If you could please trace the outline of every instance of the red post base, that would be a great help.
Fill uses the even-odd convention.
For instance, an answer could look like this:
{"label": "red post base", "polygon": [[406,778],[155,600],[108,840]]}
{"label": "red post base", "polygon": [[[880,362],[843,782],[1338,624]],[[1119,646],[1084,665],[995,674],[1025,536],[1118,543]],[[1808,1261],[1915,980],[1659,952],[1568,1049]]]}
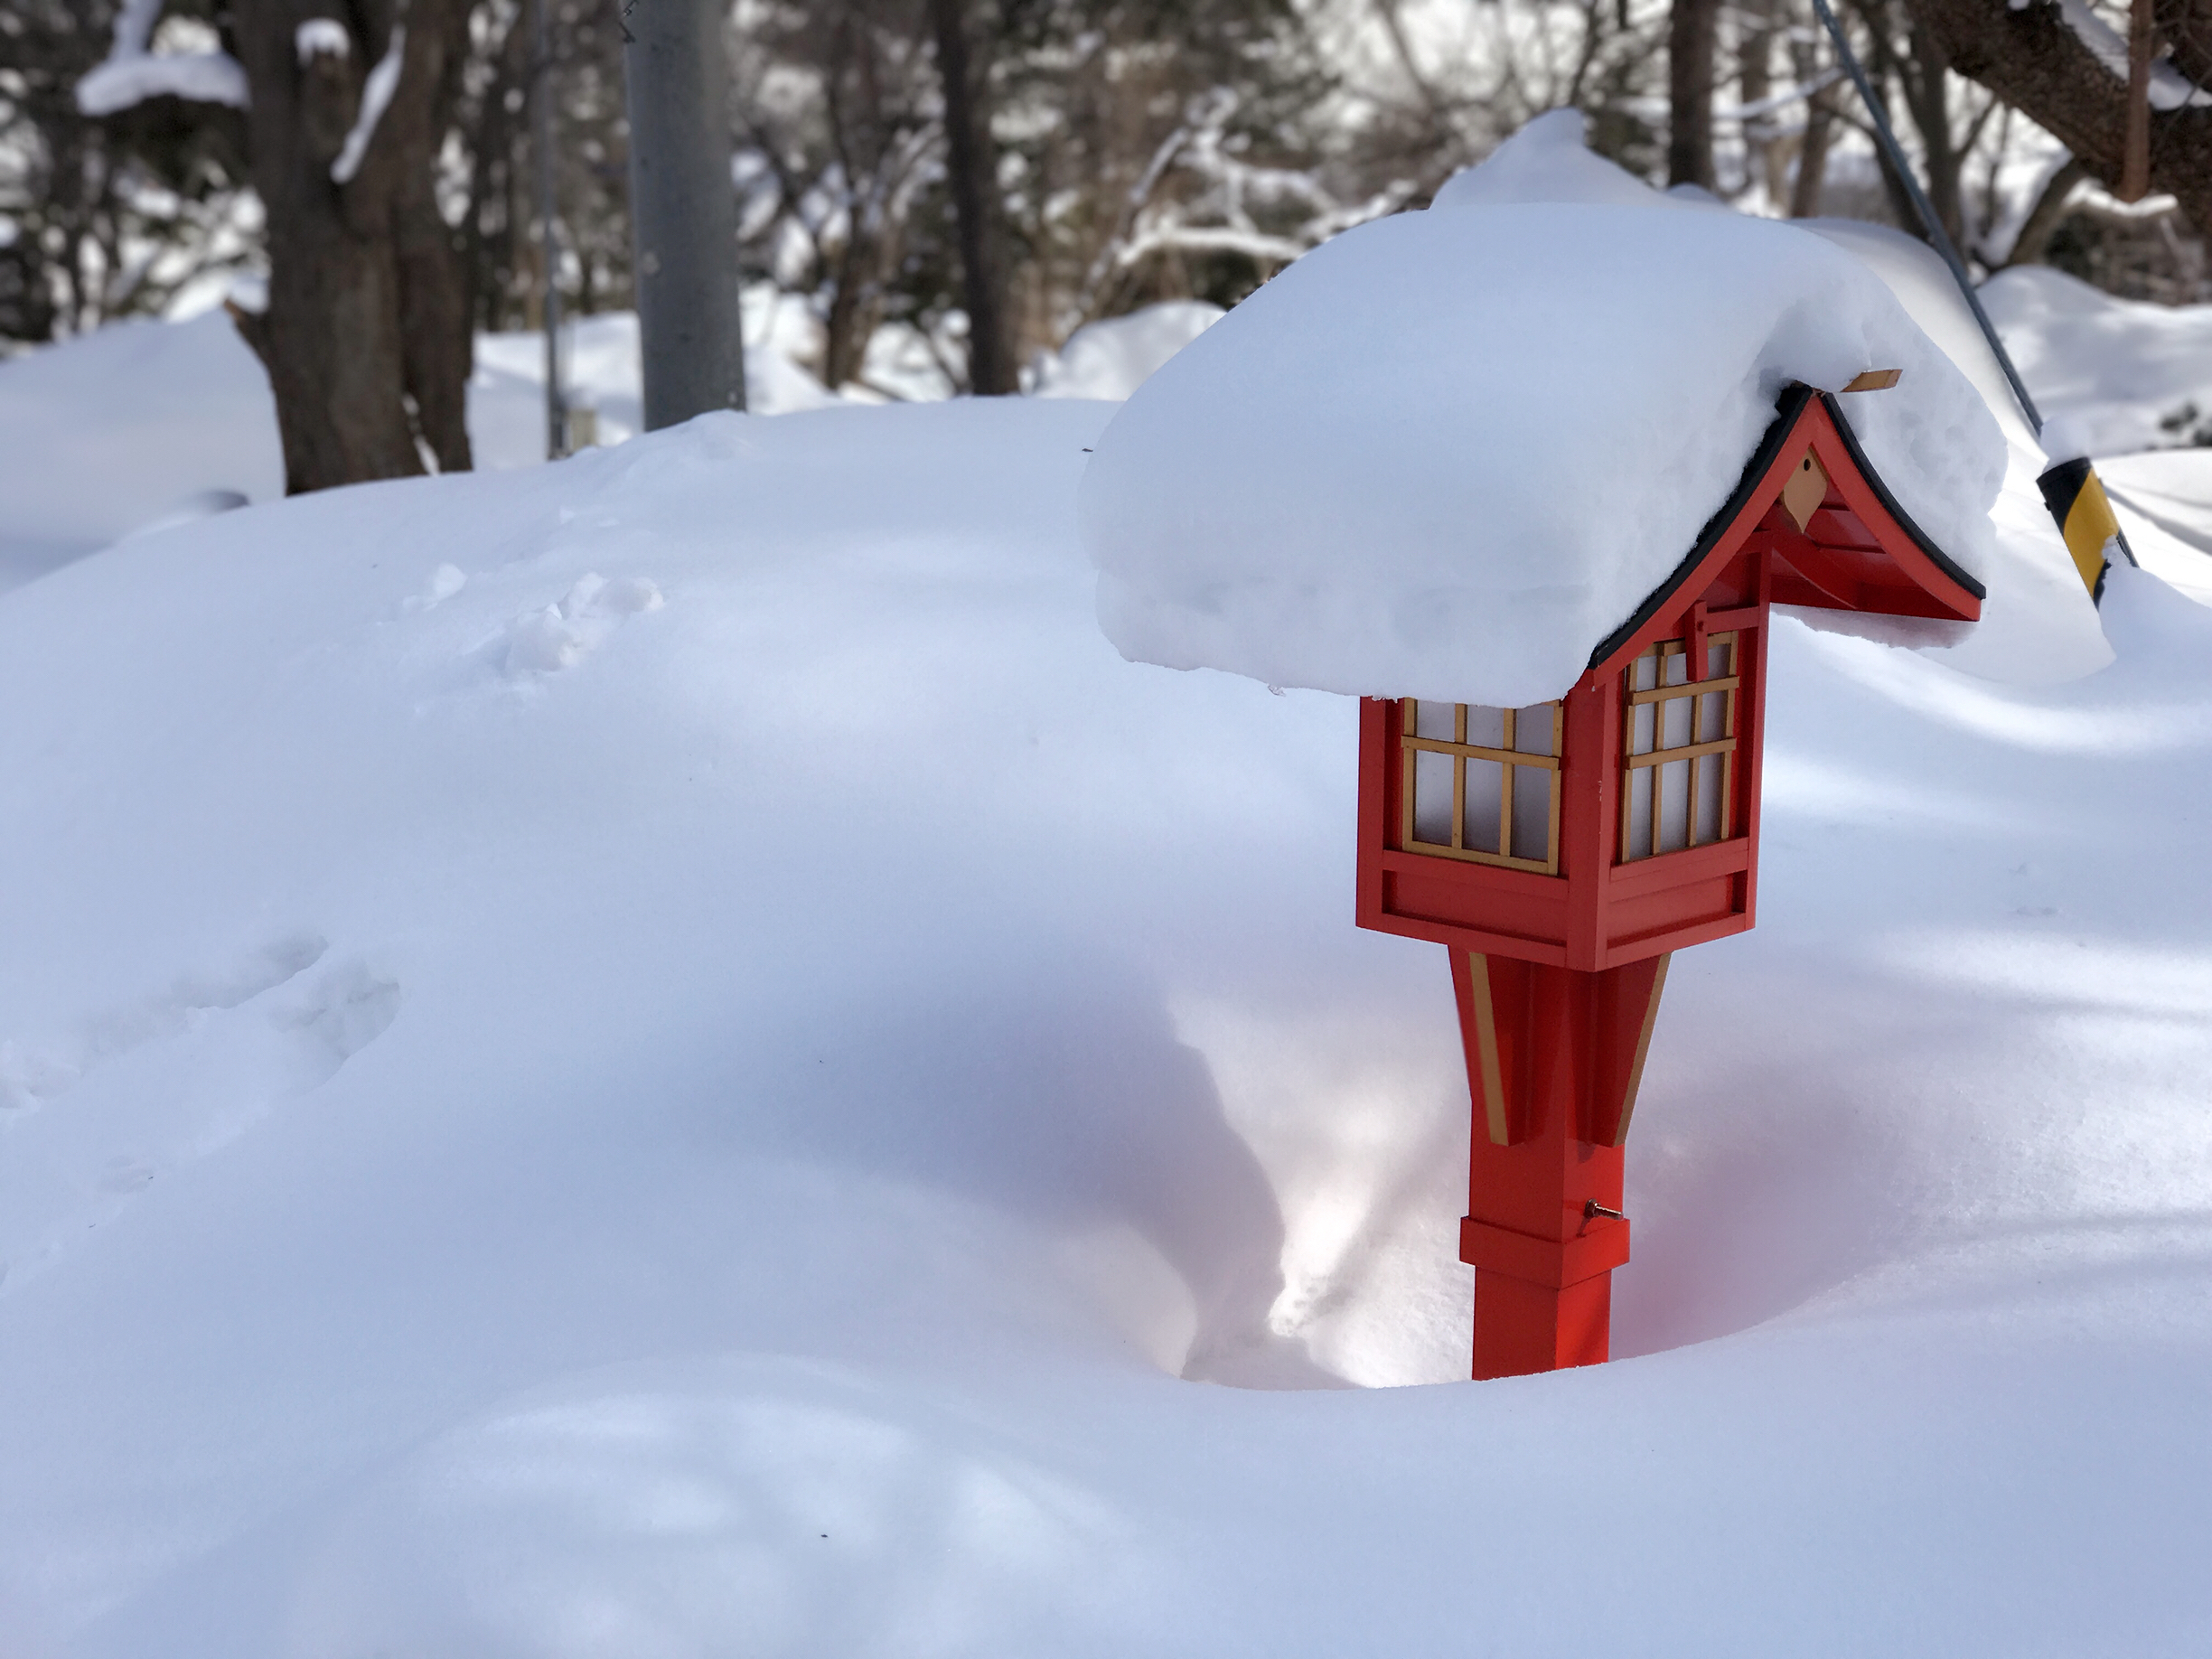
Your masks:
{"label": "red post base", "polygon": [[1667,964],[1665,956],[1594,974],[1454,951],[1453,970],[1474,1105],[1468,1217],[1462,1223],[1461,1259],[1476,1268],[1472,1374],[1479,1380],[1604,1362],[1608,1353],[1611,1270],[1628,1261],[1629,1228],[1622,1208],[1624,1143]]}

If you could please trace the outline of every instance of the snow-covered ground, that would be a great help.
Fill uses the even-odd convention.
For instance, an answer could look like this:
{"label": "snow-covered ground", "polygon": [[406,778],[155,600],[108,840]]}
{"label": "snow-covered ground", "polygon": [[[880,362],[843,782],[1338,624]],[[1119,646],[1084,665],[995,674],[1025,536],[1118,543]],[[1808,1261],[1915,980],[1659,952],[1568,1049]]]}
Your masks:
{"label": "snow-covered ground", "polygon": [[[1615,1364],[1468,1385],[1462,1212],[1467,1105],[1442,951],[1352,927],[1354,705],[1345,698],[1124,663],[1100,633],[1073,500],[1111,402],[1042,398],[713,417],[562,463],[327,492],[151,530],[0,596],[0,1654],[137,1659],[641,1655],[2049,1654],[2200,1651],[2212,1637],[2212,613],[2154,577],[2116,571],[2103,615],[2111,666],[2031,689],[1784,619],[1776,625],[1759,928],[1675,958],[1628,1152],[1636,1259],[1616,1276]],[[274,478],[237,470],[250,408],[207,327],[126,331],[0,368],[0,510],[72,546],[215,486],[266,497]],[[2193,569],[2212,452],[2172,452],[2122,483],[2178,525],[2164,557]]]}
{"label": "snow-covered ground", "polygon": [[2203,934],[2212,616],[2147,579],[2115,583],[2113,669],[2058,689],[2010,692],[1877,644],[1778,628],[1761,928],[1677,959],[1630,1156],[1638,1257],[1617,1281],[1619,1364],[1486,1386],[1260,1392],[1196,1383],[1447,1383],[1463,1363],[1467,1275],[1452,1260],[1466,1111],[1441,952],[1352,928],[1350,702],[1123,664],[1098,635],[1067,502],[1108,405],[1036,401],[720,418],[552,467],[333,492],[146,535],[0,601],[0,929],[7,1108],[0,1155],[0,1575],[18,1649],[90,1654],[1194,1653],[1394,1651],[1998,1654],[2188,1649],[2206,1634],[2212,1378],[2212,959]]}
{"label": "snow-covered ground", "polygon": [[[272,501],[283,495],[283,464],[267,376],[224,313],[216,309],[177,323],[130,322],[0,365],[0,592],[130,533],[236,504]],[[494,470],[539,464],[547,454],[542,334],[479,335],[467,414],[477,467]],[[642,397],[635,315],[620,312],[578,320],[564,333],[564,381],[574,403],[595,410],[600,443],[617,444],[642,430]],[[810,344],[801,307],[759,289],[747,295],[748,404],[765,414],[822,407],[835,401],[795,360]]]}
{"label": "snow-covered ground", "polygon": [[2189,444],[2212,445],[2212,306],[2175,307],[2114,298],[2071,276],[2046,267],[2029,266],[2001,272],[1984,287],[1984,305],[2005,339],[2045,417],[2063,416],[2076,423],[2091,454],[2105,456]]}
{"label": "snow-covered ground", "polygon": [[[224,314],[215,310],[173,323],[130,322],[0,365],[0,593],[136,531],[283,494],[283,465],[267,377]],[[1040,397],[1120,398],[1222,314],[1218,306],[1184,300],[1086,326],[1032,367]],[[542,334],[479,335],[467,410],[476,466],[491,471],[539,464],[547,453]],[[613,312],[575,321],[563,333],[564,380],[572,405],[592,410],[600,445],[618,445],[642,430],[642,388],[635,314]],[[746,294],[748,404],[755,412],[777,415],[839,404],[803,365],[819,352],[818,332],[800,301],[759,287]],[[943,396],[942,382],[902,366],[887,336],[874,379],[925,398]]]}

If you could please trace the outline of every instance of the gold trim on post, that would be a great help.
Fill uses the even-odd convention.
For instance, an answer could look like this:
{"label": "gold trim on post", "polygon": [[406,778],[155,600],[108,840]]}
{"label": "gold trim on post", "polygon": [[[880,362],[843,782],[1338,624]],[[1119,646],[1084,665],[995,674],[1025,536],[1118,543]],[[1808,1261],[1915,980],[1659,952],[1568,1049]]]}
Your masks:
{"label": "gold trim on post", "polygon": [[1480,953],[1469,952],[1471,996],[1476,1028],[1477,1053],[1487,1130],[1493,1143],[1503,1147],[1511,1144],[1486,957]]}
{"label": "gold trim on post", "polygon": [[1626,1087],[1614,1146],[1618,1147],[1625,1145],[1637,1096],[1672,954],[1668,952],[1660,956]]}

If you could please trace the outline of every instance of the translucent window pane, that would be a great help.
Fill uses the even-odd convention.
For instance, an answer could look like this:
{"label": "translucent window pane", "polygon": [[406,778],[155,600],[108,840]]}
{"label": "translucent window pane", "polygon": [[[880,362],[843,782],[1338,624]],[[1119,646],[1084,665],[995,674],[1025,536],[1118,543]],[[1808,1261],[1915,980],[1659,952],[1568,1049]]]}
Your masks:
{"label": "translucent window pane", "polygon": [[1637,659],[1632,665],[1630,682],[1632,689],[1641,690],[1654,689],[1656,683],[1656,674],[1657,660],[1650,655]]}
{"label": "translucent window pane", "polygon": [[1453,764],[1451,755],[1425,751],[1415,751],[1413,819],[1413,839],[1446,847],[1451,844]]}
{"label": "translucent window pane", "polygon": [[1491,853],[1502,852],[1500,830],[1504,768],[1498,763],[1471,758],[1466,762],[1465,797],[1462,847],[1466,849]]}
{"label": "translucent window pane", "polygon": [[1668,699],[1654,706],[1664,711],[1661,717],[1661,748],[1681,747],[1692,741],[1692,698],[1682,698]]}
{"label": "translucent window pane", "polygon": [[1663,682],[1667,685],[1679,685],[1686,682],[1688,663],[1686,656],[1678,651],[1663,659],[1664,678]]}
{"label": "translucent window pane", "polygon": [[1482,706],[1469,706],[1467,709],[1467,742],[1474,745],[1499,748],[1504,746],[1504,709]]}
{"label": "translucent window pane", "polygon": [[1727,768],[1724,755],[1712,755],[1694,764],[1696,829],[1692,842],[1699,844],[1718,841],[1721,836],[1722,787]]}
{"label": "translucent window pane", "polygon": [[1682,849],[1688,844],[1689,810],[1689,762],[1678,761],[1650,769],[1661,774],[1657,783],[1660,792],[1660,833],[1658,849],[1661,853]]}
{"label": "translucent window pane", "polygon": [[1519,753],[1546,755],[1551,755],[1554,716],[1554,707],[1549,703],[1517,710],[1514,748]]}
{"label": "translucent window pane", "polygon": [[1542,861],[1548,857],[1551,818],[1551,784],[1554,774],[1547,769],[1533,767],[1514,767],[1512,857]]}
{"label": "translucent window pane", "polygon": [[1697,740],[1701,742],[1715,741],[1727,736],[1726,721],[1728,695],[1725,691],[1705,695],[1698,699],[1698,723]]}
{"label": "translucent window pane", "polygon": [[1657,705],[1649,703],[1633,706],[1631,716],[1630,754],[1637,755],[1646,754],[1652,751]]}
{"label": "translucent window pane", "polygon": [[1649,857],[1653,851],[1650,830],[1651,786],[1654,768],[1639,767],[1631,770],[1626,780],[1628,804],[1627,833],[1624,857],[1630,859]]}
{"label": "translucent window pane", "polygon": [[1708,664],[1707,678],[1724,677],[1731,672],[1730,661],[1732,654],[1732,645],[1724,644],[1709,644],[1707,653]]}
{"label": "translucent window pane", "polygon": [[1455,705],[1443,701],[1419,700],[1414,702],[1414,736],[1425,738],[1451,741],[1455,735]]}

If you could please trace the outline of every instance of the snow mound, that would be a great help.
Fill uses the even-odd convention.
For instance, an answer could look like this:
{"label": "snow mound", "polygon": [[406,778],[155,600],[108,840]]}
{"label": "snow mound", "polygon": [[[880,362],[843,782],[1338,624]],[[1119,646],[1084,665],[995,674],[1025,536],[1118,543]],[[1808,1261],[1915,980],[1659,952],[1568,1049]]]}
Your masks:
{"label": "snow mound", "polygon": [[1559,108],[1532,118],[1480,163],[1454,174],[1432,197],[1432,209],[1561,202],[1633,206],[1715,207],[1712,198],[1664,195],[1587,147],[1585,117],[1580,110]]}
{"label": "snow mound", "polygon": [[2107,458],[2097,468],[2141,567],[2200,602],[2212,605],[2212,449],[2193,448]]}
{"label": "snow mound", "polygon": [[1046,353],[1038,363],[1033,396],[1123,400],[1171,357],[1225,314],[1221,306],[1195,299],[1162,302],[1124,315],[1086,324],[1071,334],[1058,353]]}
{"label": "snow mound", "polygon": [[[1441,950],[1351,926],[1354,711],[1344,699],[1130,668],[1100,637],[1069,503],[1109,407],[1003,398],[763,419],[719,415],[558,464],[333,491],[137,537],[0,599],[0,1654],[50,1659],[358,1659],[369,1654],[639,1659],[1619,1653],[1836,1659],[2193,1652],[2205,1622],[2212,1392],[2212,869],[2201,854],[2212,747],[2212,617],[2136,571],[2113,573],[2111,671],[2047,691],[1987,687],[1921,655],[1776,626],[1758,930],[1676,956],[1628,1152],[1636,1256],[1615,1284],[1617,1364],[1468,1385],[1465,1071]],[[508,671],[516,624],[575,627],[569,667]],[[1631,1546],[1588,1570],[1593,1517]]]}
{"label": "snow mound", "polygon": [[2084,451],[2098,457],[2204,442],[2212,437],[2212,305],[2173,306],[2121,299],[2051,267],[2029,265],[1998,273],[1983,288],[1984,302],[2048,423],[2063,419],[2076,429]]}
{"label": "snow mound", "polygon": [[220,489],[259,501],[282,495],[284,480],[274,406],[266,373],[225,314],[214,311],[177,324],[131,320],[0,363],[0,452],[8,457],[6,489],[0,492],[0,591],[125,535],[188,511],[186,502]]}
{"label": "snow mound", "polygon": [[1864,369],[1901,369],[1898,388],[1842,399],[1863,447],[1901,503],[1941,548],[1973,572],[1987,568],[1993,539],[1987,512],[2004,475],[2004,441],[1978,393],[1867,267],[1819,238],[1773,221],[1649,205],[1511,202],[1396,216],[1353,230],[1297,262],[1166,365],[1132,397],[1101,437],[1081,489],[1081,530],[1100,574],[1099,616],[1126,657],[1180,668],[1213,666],[1284,686],[1517,706],[1563,695],[1602,640],[1672,571],[1734,486],[1792,380],[1837,392]]}

